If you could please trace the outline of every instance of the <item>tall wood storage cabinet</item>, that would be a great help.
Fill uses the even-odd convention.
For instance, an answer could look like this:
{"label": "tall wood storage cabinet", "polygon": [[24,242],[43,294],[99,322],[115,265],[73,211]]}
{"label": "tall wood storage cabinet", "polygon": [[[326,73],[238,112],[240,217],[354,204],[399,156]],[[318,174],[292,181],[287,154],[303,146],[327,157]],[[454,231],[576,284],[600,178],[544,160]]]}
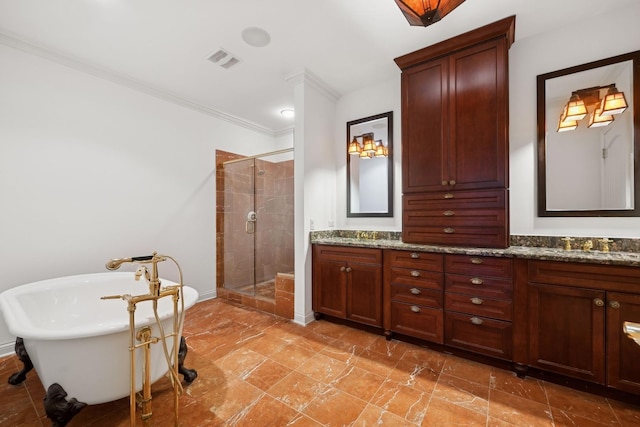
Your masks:
{"label": "tall wood storage cabinet", "polygon": [[507,247],[509,238],[508,213],[508,50],[513,41],[515,21],[514,16],[395,59],[396,64],[401,68],[402,115],[403,221],[403,241],[408,243]]}

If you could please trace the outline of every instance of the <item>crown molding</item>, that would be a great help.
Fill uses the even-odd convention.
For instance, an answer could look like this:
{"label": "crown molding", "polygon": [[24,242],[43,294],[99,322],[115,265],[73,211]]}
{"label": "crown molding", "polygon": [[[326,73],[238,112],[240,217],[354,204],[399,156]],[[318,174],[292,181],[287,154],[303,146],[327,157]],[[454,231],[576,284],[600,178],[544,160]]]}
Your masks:
{"label": "crown molding", "polygon": [[315,74],[308,69],[304,68],[285,75],[283,76],[284,80],[295,85],[302,83],[308,84],[332,102],[336,103],[341,98],[341,94]]}
{"label": "crown molding", "polygon": [[111,82],[168,102],[224,120],[238,126],[269,136],[274,137],[279,133],[269,128],[190,100],[166,90],[152,86],[132,77],[86,61],[55,49],[30,42],[11,34],[0,28],[0,43],[7,46],[48,60],[73,69]]}

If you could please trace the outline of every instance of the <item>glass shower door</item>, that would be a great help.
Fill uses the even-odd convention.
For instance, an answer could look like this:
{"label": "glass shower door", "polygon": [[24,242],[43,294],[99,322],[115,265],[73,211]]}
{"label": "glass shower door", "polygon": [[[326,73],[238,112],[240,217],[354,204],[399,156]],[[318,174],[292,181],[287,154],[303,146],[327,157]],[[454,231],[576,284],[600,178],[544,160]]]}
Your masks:
{"label": "glass shower door", "polygon": [[227,289],[252,295],[255,295],[255,233],[257,226],[257,215],[255,205],[255,184],[254,169],[255,159],[247,159],[225,164],[224,169],[225,191],[224,198],[225,202],[224,211],[224,287]]}

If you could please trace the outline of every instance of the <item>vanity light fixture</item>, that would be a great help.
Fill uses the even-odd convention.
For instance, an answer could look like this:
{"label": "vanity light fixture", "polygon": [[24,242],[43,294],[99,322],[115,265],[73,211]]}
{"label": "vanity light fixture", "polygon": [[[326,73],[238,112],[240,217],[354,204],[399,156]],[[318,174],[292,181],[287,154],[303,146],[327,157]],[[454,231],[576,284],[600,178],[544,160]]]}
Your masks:
{"label": "vanity light fixture", "polygon": [[597,127],[601,127],[609,125],[614,119],[613,115],[603,115],[600,107],[596,107],[589,117],[589,121],[588,128]]}
{"label": "vanity light fixture", "polygon": [[566,107],[566,115],[563,119],[563,121],[575,121],[582,120],[586,116],[588,112],[584,102],[577,93],[574,92],[571,97]]}
{"label": "vanity light fixture", "polygon": [[609,88],[607,95],[603,99],[600,107],[603,116],[609,116],[622,113],[626,110],[628,106],[623,92],[619,92],[615,86]]}
{"label": "vanity light fixture", "polygon": [[465,1],[463,0],[395,0],[395,2],[400,9],[411,26],[422,26],[426,27],[439,21]]}
{"label": "vanity light fixture", "polygon": [[377,140],[376,143],[376,149],[374,153],[374,156],[377,157],[384,157],[388,154],[386,154],[384,144],[383,146],[382,140]]}
{"label": "vanity light fixture", "polygon": [[348,148],[348,153],[353,155],[362,153],[362,148],[357,140],[355,136],[354,137],[351,143],[349,143]]}
{"label": "vanity light fixture", "polygon": [[[611,124],[614,120],[613,115],[622,113],[626,110],[627,105],[624,93],[617,90],[614,84],[603,86],[599,86],[582,89],[573,92],[569,101],[564,107],[558,125],[557,132],[562,132],[576,129],[579,121],[589,114],[588,124],[588,128],[602,127]],[[604,91],[607,91],[605,96]]]}
{"label": "vanity light fixture", "polygon": [[[365,133],[361,135],[355,135],[352,140],[348,145],[348,154],[353,155],[359,155],[360,158],[367,159],[374,157],[384,157],[388,156],[388,149],[382,142],[382,140],[374,140],[374,133],[370,132],[371,133]],[[362,144],[357,140],[362,137]]]}
{"label": "vanity light fixture", "polygon": [[367,133],[369,134],[364,134],[363,139],[363,145],[364,143],[362,150],[364,152],[372,153],[373,154],[376,150],[373,134],[374,133]]}

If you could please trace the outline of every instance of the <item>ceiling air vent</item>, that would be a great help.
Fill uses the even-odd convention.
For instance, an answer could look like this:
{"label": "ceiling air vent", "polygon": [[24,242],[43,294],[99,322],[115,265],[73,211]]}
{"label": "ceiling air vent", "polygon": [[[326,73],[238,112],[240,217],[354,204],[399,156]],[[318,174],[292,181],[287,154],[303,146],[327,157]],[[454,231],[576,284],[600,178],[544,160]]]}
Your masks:
{"label": "ceiling air vent", "polygon": [[228,69],[240,62],[240,59],[239,59],[229,52],[223,49],[220,49],[207,58],[208,60],[218,65],[223,68]]}

